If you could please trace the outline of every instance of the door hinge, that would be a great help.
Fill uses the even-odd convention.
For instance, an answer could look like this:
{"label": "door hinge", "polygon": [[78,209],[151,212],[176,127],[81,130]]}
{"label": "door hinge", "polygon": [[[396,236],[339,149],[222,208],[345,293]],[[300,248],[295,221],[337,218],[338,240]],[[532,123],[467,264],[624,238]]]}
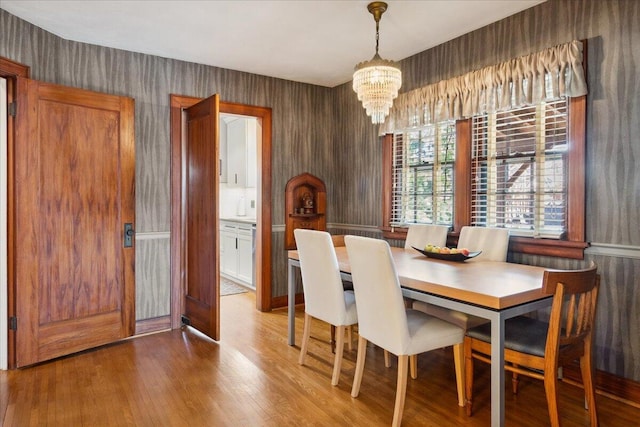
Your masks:
{"label": "door hinge", "polygon": [[12,102],[7,105],[8,116],[16,117],[16,113],[17,107],[16,102]]}
{"label": "door hinge", "polygon": [[9,330],[17,331],[17,317],[13,316],[9,318]]}

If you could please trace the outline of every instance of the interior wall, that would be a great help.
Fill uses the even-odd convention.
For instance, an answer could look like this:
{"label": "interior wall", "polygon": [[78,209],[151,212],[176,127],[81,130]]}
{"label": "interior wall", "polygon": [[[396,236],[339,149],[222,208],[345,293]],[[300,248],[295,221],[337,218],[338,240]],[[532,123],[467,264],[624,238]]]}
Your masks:
{"label": "interior wall", "polygon": [[[404,92],[572,40],[587,39],[587,78],[589,93],[587,97],[586,236],[591,245],[582,261],[512,254],[513,261],[557,268],[579,268],[594,260],[602,277],[598,309],[595,348],[597,368],[627,378],[640,382],[640,238],[640,145],[638,141],[640,128],[640,2],[633,0],[550,0],[535,7],[401,61]],[[368,124],[349,83],[335,89],[334,121],[336,128],[335,151],[344,154],[337,158],[328,190],[328,206],[345,206],[349,208],[331,211],[331,223],[367,225],[369,234],[375,234],[374,228],[381,223],[380,167],[382,160],[381,144],[373,126]],[[339,231],[353,232],[348,226]]]}
{"label": "interior wall", "polygon": [[284,232],[284,189],[289,178],[304,172],[311,172],[325,179],[329,168],[326,154],[331,143],[331,90],[327,88],[153,56],[65,40],[43,30],[0,9],[0,55],[30,66],[33,79],[135,98],[136,175],[136,316],[138,320],[168,315],[170,274],[169,268],[170,186],[169,94],[205,97],[217,92],[224,101],[272,108],[272,214],[274,229],[272,235],[272,287],[274,296],[286,294],[286,257],[282,239],[277,237]]}

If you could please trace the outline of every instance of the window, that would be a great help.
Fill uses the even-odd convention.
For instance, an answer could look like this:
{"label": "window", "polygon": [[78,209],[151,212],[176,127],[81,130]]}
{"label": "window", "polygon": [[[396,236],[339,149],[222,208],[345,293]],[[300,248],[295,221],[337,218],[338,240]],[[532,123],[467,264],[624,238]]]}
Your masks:
{"label": "window", "polygon": [[392,209],[390,223],[394,226],[402,226],[408,224],[419,223],[453,225],[454,162],[455,156],[455,122],[449,121],[438,124],[395,134],[393,138],[392,193]]}
{"label": "window", "polygon": [[383,207],[383,236],[402,240],[408,223],[434,223],[452,225],[454,237],[463,225],[508,227],[511,233],[510,250],[523,253],[582,259],[584,249],[588,245],[584,242],[585,160],[585,96],[540,103],[536,106],[519,108],[436,125],[386,136],[384,140]]}
{"label": "window", "polygon": [[471,224],[477,226],[501,227],[510,229],[510,234],[516,236],[542,237],[560,239],[566,231],[567,217],[567,163],[568,155],[567,132],[567,99],[562,99],[550,102],[543,102],[539,105],[477,116],[472,119],[472,153],[471,182],[472,187]]}

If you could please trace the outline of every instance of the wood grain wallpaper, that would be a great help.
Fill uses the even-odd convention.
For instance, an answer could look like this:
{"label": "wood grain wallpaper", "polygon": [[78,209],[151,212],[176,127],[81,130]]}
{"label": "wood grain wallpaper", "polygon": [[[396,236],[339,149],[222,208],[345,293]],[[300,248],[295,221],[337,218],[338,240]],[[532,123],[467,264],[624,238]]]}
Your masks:
{"label": "wood grain wallpaper", "polygon": [[[351,88],[351,82],[331,89],[63,40],[0,10],[0,55],[31,66],[32,78],[41,80],[134,97],[136,101],[137,198],[136,210],[138,231],[158,234],[158,239],[137,242],[136,263],[138,318],[143,319],[160,314],[168,296],[160,289],[168,285],[168,251],[169,211],[169,121],[168,102],[170,93],[203,97],[217,91],[223,100],[273,108],[273,218],[272,249],[274,298],[286,294],[286,261],[283,246],[284,190],[287,179],[306,171],[323,179],[327,186],[327,217],[330,230],[336,234],[357,234],[379,237],[377,229],[381,222],[381,147],[376,127],[371,124]],[[596,342],[597,368],[640,382],[640,206],[640,73],[640,0],[550,0],[540,5],[401,61],[404,79],[402,92],[575,39],[587,39],[588,106],[587,131],[587,239],[592,243],[583,262],[512,254],[512,261],[562,268],[581,267],[592,259],[598,263],[602,276]]]}
{"label": "wood grain wallpaper", "polygon": [[[597,318],[596,357],[597,368],[640,382],[640,214],[640,80],[640,0],[586,0],[550,0],[533,8],[401,61],[404,92],[477,69],[575,39],[587,39],[587,69],[589,90],[587,112],[587,210],[586,236],[592,247],[587,250],[584,261],[577,261],[510,254],[512,261],[558,268],[579,268],[593,260],[598,264],[602,280]],[[379,139],[373,126],[369,125],[349,83],[335,88],[336,134],[334,140],[341,155],[336,161],[328,194],[328,205],[332,207],[329,223],[376,225],[381,224],[380,175],[381,153]],[[350,232],[350,227],[335,227],[338,233]],[[391,245],[402,246],[402,242],[390,241]]]}

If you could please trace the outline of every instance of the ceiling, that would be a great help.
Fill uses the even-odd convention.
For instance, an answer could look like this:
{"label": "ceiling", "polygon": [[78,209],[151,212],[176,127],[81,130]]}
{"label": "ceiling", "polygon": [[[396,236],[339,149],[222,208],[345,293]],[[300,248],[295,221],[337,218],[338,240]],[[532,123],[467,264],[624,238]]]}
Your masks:
{"label": "ceiling", "polygon": [[[355,64],[372,58],[375,52],[375,23],[367,8],[368,1],[354,0],[222,1],[143,1],[125,0],[113,1],[1,0],[0,7],[14,15],[65,39],[192,62],[329,87],[350,81]],[[387,0],[389,6],[380,23],[380,55],[385,59],[400,60],[538,4],[547,0],[429,0],[417,1]]]}

